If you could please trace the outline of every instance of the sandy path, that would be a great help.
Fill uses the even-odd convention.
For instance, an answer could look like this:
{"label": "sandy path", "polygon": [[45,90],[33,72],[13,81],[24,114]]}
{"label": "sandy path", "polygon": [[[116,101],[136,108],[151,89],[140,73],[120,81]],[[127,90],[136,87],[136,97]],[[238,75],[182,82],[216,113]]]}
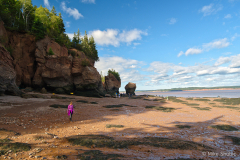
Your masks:
{"label": "sandy path", "polygon": [[[104,154],[111,153],[123,155],[122,159],[161,159],[194,158],[198,159],[202,158],[207,159],[237,159],[240,155],[240,145],[233,144],[231,139],[226,139],[225,136],[232,136],[239,137],[239,131],[223,131],[210,128],[209,126],[219,124],[227,124],[240,129],[240,110],[227,109],[212,107],[209,102],[189,100],[189,103],[196,103],[201,104],[197,107],[210,107],[211,111],[203,110],[198,110],[185,104],[168,101],[161,103],[157,101],[139,99],[117,98],[91,98],[61,95],[65,97],[71,97],[76,99],[44,99],[36,98],[24,99],[19,97],[7,96],[0,97],[0,128],[21,133],[21,135],[14,135],[12,132],[0,131],[0,139],[9,138],[15,142],[19,142],[31,144],[32,148],[30,151],[20,152],[16,156],[14,152],[7,155],[2,155],[1,159],[9,156],[15,159],[30,159],[29,154],[34,152],[34,148],[41,148],[43,150],[31,157],[33,158],[38,155],[42,158],[53,159],[58,155],[67,155],[68,159],[77,159],[77,155],[88,150],[101,150]],[[117,140],[141,139],[145,137],[156,137],[169,138],[178,141],[191,141],[211,147],[214,150],[205,151],[198,149],[169,149],[162,147],[155,147],[147,145],[135,145],[131,146],[126,149],[95,148],[94,146],[91,148],[71,144],[64,138],[79,135],[89,135],[89,134],[110,136]],[[68,105],[71,100],[75,106],[75,112],[73,116],[73,122],[70,122],[65,108],[53,108],[48,105],[55,104]],[[163,112],[153,109],[145,107],[150,105],[155,106],[171,107],[177,109],[171,112]],[[131,106],[126,106],[120,107],[118,111],[108,108],[101,107],[105,105],[117,105],[119,104],[126,104]],[[107,124],[123,125],[123,128],[106,128]],[[191,128],[178,129],[175,125],[189,125]],[[88,103],[75,102],[78,100],[86,100]],[[36,135],[44,137],[43,139],[36,139]],[[99,104],[89,104],[96,101]],[[50,94],[45,94],[45,96],[50,96]],[[219,154],[218,156],[213,154]]]}

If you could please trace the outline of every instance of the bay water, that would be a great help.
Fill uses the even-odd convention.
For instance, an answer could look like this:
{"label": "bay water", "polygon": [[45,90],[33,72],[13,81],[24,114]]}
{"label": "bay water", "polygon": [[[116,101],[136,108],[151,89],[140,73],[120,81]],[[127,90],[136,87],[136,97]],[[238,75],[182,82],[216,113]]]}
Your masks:
{"label": "bay water", "polygon": [[165,92],[151,91],[146,92],[144,91],[135,92],[136,95],[150,95],[167,97],[167,96],[184,97],[200,97],[198,98],[207,97],[217,97],[234,98],[240,98],[240,89],[234,89],[232,90],[202,90],[184,91],[169,91]]}

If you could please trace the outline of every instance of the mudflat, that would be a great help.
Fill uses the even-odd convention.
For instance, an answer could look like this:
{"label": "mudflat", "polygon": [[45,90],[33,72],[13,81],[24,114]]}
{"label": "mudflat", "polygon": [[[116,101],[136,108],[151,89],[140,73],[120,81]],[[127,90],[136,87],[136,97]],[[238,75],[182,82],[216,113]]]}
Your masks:
{"label": "mudflat", "polygon": [[[36,98],[24,98],[13,96],[0,96],[0,159],[36,159],[67,159],[71,160],[76,159],[237,159],[240,155],[240,99],[236,98],[181,98],[169,97],[168,99],[154,96],[147,97],[143,96],[114,98],[99,98],[85,97],[70,95],[59,95],[53,96],[50,94],[42,94]],[[67,114],[67,106],[72,100],[74,107],[73,121],[71,122]]]}

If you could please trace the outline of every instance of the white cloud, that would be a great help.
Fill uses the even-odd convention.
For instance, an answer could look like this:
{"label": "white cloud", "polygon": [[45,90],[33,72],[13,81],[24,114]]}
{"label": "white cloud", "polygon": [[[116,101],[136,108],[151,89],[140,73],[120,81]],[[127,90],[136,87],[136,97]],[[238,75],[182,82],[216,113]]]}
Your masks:
{"label": "white cloud", "polygon": [[130,44],[132,41],[137,40],[141,40],[142,36],[141,38],[142,33],[143,35],[147,35],[148,34],[142,31],[137,29],[132,29],[134,30],[127,31],[123,31],[123,32],[119,34],[119,37],[120,41],[125,42],[128,44]]}
{"label": "white cloud", "polygon": [[174,65],[175,64],[161,62],[157,61],[153,62],[149,65],[151,66],[145,71],[154,71],[152,72],[158,73],[162,75],[165,75]]}
{"label": "white cloud", "polygon": [[66,20],[66,26],[67,28],[70,27],[70,22],[67,22]]}
{"label": "white cloud", "polygon": [[223,53],[223,55],[229,55],[233,53],[231,52],[227,52]]}
{"label": "white cloud", "polygon": [[[202,46],[202,48],[198,49],[200,48],[189,48],[185,53],[182,51],[179,52],[177,56],[179,57],[184,54],[187,56],[187,55],[194,54],[199,54],[205,51],[208,51],[212,49],[218,49],[228,47],[230,45],[230,41],[229,43],[227,38],[224,38],[222,39],[213,40],[213,41],[208,43],[204,43]],[[237,36],[236,33],[235,36]]]}
{"label": "white cloud", "polygon": [[169,24],[175,24],[177,22],[176,18],[171,18]]}
{"label": "white cloud", "polygon": [[218,79],[217,77],[210,77],[212,78],[207,78],[206,81],[214,81]]}
{"label": "white cloud", "polygon": [[113,29],[108,29],[104,31],[98,30],[91,31],[90,30],[89,35],[92,35],[94,38],[96,43],[100,45],[112,45],[116,47],[120,45],[120,43],[127,43],[127,45],[130,45],[132,41],[139,40],[141,40],[142,36],[143,35],[147,35],[147,33],[137,29],[129,30],[131,31],[127,31],[123,30],[120,34],[119,30]]}
{"label": "white cloud", "polygon": [[216,67],[218,68],[213,68],[200,71],[197,72],[197,76],[213,75],[216,74],[223,75],[236,73],[240,73],[240,68],[236,68],[224,67]]}
{"label": "white cloud", "polygon": [[227,14],[227,15],[223,17],[227,19],[228,19],[232,18],[231,14]]}
{"label": "white cloud", "polygon": [[184,54],[187,56],[187,55],[192,54],[198,54],[202,52],[202,49],[194,48],[189,48],[185,53],[182,51],[178,54],[178,58],[179,57]]}
{"label": "white cloud", "polygon": [[185,53],[186,56],[190,54],[198,54],[202,52],[202,50],[201,49],[193,48],[189,48]]}
{"label": "white cloud", "polygon": [[100,61],[99,61],[95,63],[95,67],[97,68],[98,72],[101,72],[102,70],[103,75],[107,75],[108,70],[113,68],[115,70],[120,73],[121,82],[127,82],[131,81],[132,82],[141,81],[145,79],[145,76],[139,73],[138,69],[144,64],[143,62],[131,59],[125,59],[121,57],[115,56],[113,57],[100,57]]}
{"label": "white cloud", "polygon": [[67,8],[65,2],[62,2],[61,4],[62,10],[69,14],[69,16],[73,16],[76,20],[82,17],[84,16],[80,13],[79,12],[76,8],[72,9],[73,8]]}
{"label": "white cloud", "polygon": [[236,29],[240,27],[240,26],[235,26],[232,28]]}
{"label": "white cloud", "polygon": [[75,34],[70,33],[66,33],[70,39],[73,39],[74,35]]}
{"label": "white cloud", "polygon": [[[168,84],[172,86],[176,84],[177,85],[182,87],[186,84],[195,86],[200,84],[200,82],[202,86],[211,85],[234,85],[231,83],[236,83],[237,81],[233,79],[230,78],[231,76],[240,77],[240,54],[236,55],[227,57],[219,57],[216,61],[214,65],[206,65],[206,63],[198,64],[196,64],[192,66],[184,67],[180,65],[176,65],[171,63],[167,63],[156,61],[151,63],[149,67],[146,70],[146,71],[155,73],[154,74],[148,76],[152,79],[149,81],[145,83],[148,84],[160,85],[160,84],[164,85]],[[229,63],[227,67],[220,66],[220,65],[228,63]],[[212,80],[216,81],[214,83],[210,82]],[[229,83],[231,82],[229,81],[235,81],[233,82]]]}
{"label": "white cloud", "polygon": [[128,68],[136,68],[138,66],[134,65],[132,65]]}
{"label": "white cloud", "polygon": [[222,39],[214,40],[214,41],[204,44],[203,43],[203,48],[208,51],[211,49],[216,48],[220,49],[218,48],[224,48],[230,45],[230,44],[227,39],[228,38],[224,38]]}
{"label": "white cloud", "polygon": [[95,0],[82,0],[83,3],[91,3],[95,4]]}
{"label": "white cloud", "polygon": [[229,57],[220,57],[215,63],[214,65],[217,66],[227,63],[231,61],[231,58]]}
{"label": "white cloud", "polygon": [[237,54],[239,55],[231,56],[231,64],[229,66],[233,68],[240,68],[240,62],[239,64],[240,60],[240,54]]}
{"label": "white cloud", "polygon": [[161,34],[161,36],[168,36],[168,34]]}
{"label": "white cloud", "polygon": [[[185,67],[180,64],[167,63],[158,61],[152,62],[147,69],[142,69],[137,61],[127,60],[120,57],[108,58],[109,62],[105,60],[102,64],[105,68],[104,64],[112,63],[107,67],[115,66],[119,69],[116,69],[121,72],[123,76],[122,76],[126,83],[132,80],[136,80],[139,81],[138,84],[141,83],[145,86],[149,86],[156,87],[160,86],[164,88],[182,87],[197,86],[214,86],[235,85],[239,85],[240,73],[240,54],[232,56],[224,57],[220,57],[214,61],[216,62],[212,65],[208,65],[204,62],[200,64],[200,63],[190,66]],[[144,76],[137,71],[142,70],[149,73]],[[227,64],[227,66],[220,66],[223,64]]]}
{"label": "white cloud", "polygon": [[111,29],[107,29],[107,31],[102,31],[98,30],[90,31],[89,34],[93,36],[96,43],[98,43],[100,45],[111,45],[115,46],[115,47],[120,45],[120,42],[117,37],[118,33],[118,30]]}
{"label": "white cloud", "polygon": [[51,9],[51,8],[48,0],[44,0],[44,4],[50,11]]}
{"label": "white cloud", "polygon": [[134,46],[140,45],[142,43],[133,43]]}
{"label": "white cloud", "polygon": [[182,51],[180,51],[178,55],[178,57],[179,57],[185,53]]}
{"label": "white cloud", "polygon": [[233,41],[238,37],[240,36],[239,34],[235,33],[234,36],[231,37],[232,42]]}
{"label": "white cloud", "polygon": [[222,8],[222,5],[217,5],[215,8],[213,2],[212,4],[205,6],[204,6],[198,11],[201,12],[202,12],[204,16],[207,16],[212,14],[216,14],[218,11],[222,10],[223,6]]}

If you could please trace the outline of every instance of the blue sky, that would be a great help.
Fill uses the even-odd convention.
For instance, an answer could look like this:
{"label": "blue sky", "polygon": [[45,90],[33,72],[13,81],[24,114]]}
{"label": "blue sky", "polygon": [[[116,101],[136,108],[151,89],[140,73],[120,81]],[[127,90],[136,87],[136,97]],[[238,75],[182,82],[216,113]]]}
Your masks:
{"label": "blue sky", "polygon": [[58,0],[32,0],[34,5],[46,7],[50,9],[54,6],[58,12],[62,13],[66,29],[66,33],[71,37],[79,28],[82,35],[87,31],[88,35],[92,35],[96,42],[100,60],[95,65],[98,71],[106,75],[108,70],[113,68],[120,73],[122,83],[120,91],[123,91],[125,86],[128,82],[133,82],[137,84],[137,90],[145,90],[162,89],[182,87],[203,87],[226,86],[240,85],[240,5],[240,0],[203,0],[199,1],[185,0],[148,0],[75,0],[70,0],[66,1]]}

